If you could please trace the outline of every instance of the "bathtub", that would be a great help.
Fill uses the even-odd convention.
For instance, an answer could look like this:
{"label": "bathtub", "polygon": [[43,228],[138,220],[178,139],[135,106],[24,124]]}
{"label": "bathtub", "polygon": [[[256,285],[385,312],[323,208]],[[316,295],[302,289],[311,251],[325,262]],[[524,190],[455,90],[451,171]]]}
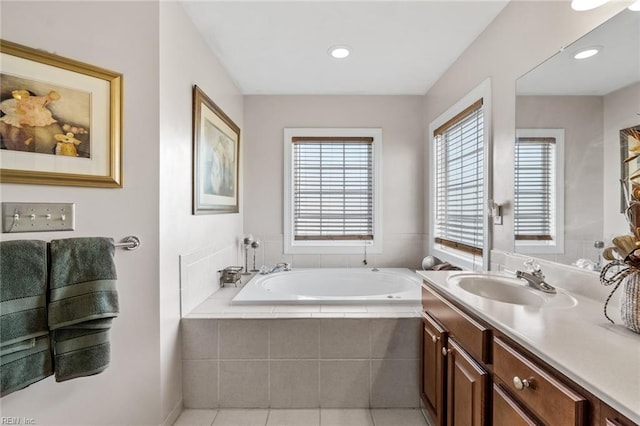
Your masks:
{"label": "bathtub", "polygon": [[348,268],[336,269],[320,268],[318,269],[296,269],[265,275],[256,275],[244,286],[232,300],[232,304],[374,304],[378,303],[391,304],[419,304],[421,296],[421,280],[412,270],[401,268],[369,269],[361,268]]}

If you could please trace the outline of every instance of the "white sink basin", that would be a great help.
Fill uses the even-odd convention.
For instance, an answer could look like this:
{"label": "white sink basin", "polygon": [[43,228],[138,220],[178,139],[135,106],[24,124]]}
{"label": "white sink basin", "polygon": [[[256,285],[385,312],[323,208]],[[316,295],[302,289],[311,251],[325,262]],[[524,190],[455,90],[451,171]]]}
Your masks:
{"label": "white sink basin", "polygon": [[516,305],[535,307],[570,307],[576,305],[576,299],[559,290],[557,294],[549,294],[534,289],[527,286],[524,280],[501,275],[489,274],[473,274],[460,274],[454,275],[448,278],[448,283],[459,288],[463,291],[480,297],[486,299]]}

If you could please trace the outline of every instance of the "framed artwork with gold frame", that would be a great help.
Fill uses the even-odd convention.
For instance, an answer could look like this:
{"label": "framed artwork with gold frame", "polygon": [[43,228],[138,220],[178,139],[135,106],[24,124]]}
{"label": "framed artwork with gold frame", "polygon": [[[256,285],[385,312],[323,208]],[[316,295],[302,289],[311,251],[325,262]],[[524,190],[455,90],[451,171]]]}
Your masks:
{"label": "framed artwork with gold frame", "polygon": [[235,213],[239,212],[239,157],[240,129],[198,86],[194,85],[193,90],[193,214],[208,214]]}
{"label": "framed artwork with gold frame", "polygon": [[0,183],[42,184],[93,187],[122,187],[122,96],[123,76],[119,73],[0,39]]}

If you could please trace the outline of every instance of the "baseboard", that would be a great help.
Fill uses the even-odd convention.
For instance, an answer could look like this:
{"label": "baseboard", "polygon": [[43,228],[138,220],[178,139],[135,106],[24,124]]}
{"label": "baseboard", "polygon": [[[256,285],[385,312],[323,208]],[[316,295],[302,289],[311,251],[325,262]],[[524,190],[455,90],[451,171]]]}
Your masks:
{"label": "baseboard", "polygon": [[182,412],[184,407],[183,400],[181,397],[179,400],[167,417],[163,422],[161,426],[172,426],[176,421]]}

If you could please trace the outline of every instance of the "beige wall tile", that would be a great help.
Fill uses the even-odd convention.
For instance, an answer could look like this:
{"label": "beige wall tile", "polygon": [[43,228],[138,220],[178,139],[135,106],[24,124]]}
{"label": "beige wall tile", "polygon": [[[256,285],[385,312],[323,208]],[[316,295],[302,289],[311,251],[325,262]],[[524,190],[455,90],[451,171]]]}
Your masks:
{"label": "beige wall tile", "polygon": [[217,361],[207,360],[183,360],[183,398],[185,408],[201,409],[206,408],[216,408],[218,405],[218,368]]}
{"label": "beige wall tile", "polygon": [[272,360],[270,363],[270,406],[273,408],[315,408],[319,407],[319,364],[317,360],[310,361],[286,360]]}
{"label": "beige wall tile", "polygon": [[363,358],[368,359],[370,355],[369,346],[369,319],[322,319],[320,323],[320,357],[324,359]]}
{"label": "beige wall tile", "polygon": [[313,358],[317,359],[319,355],[319,320],[311,319],[283,319],[269,321],[270,329],[270,339],[269,343],[270,353],[270,358],[290,358],[294,359],[309,358]]}
{"label": "beige wall tile", "polygon": [[372,358],[418,358],[420,354],[419,341],[419,337],[420,325],[419,318],[404,318],[402,319],[377,319],[371,321],[371,348]]}
{"label": "beige wall tile", "polygon": [[356,408],[369,407],[369,391],[370,387],[369,374],[369,360],[320,360],[320,406],[323,408]]}
{"label": "beige wall tile", "polygon": [[183,359],[217,359],[218,341],[218,321],[214,319],[184,319],[181,321],[182,343],[182,353]]}
{"label": "beige wall tile", "polygon": [[371,360],[371,407],[378,408],[414,408],[419,406],[419,362],[416,358],[415,360]]}
{"label": "beige wall tile", "polygon": [[268,356],[268,321],[260,320],[243,320],[221,320],[219,330],[220,336],[219,341],[220,349],[219,351],[221,359],[266,359]]}
{"label": "beige wall tile", "polygon": [[268,361],[228,361],[220,361],[220,407],[229,408],[264,408],[268,407]]}

